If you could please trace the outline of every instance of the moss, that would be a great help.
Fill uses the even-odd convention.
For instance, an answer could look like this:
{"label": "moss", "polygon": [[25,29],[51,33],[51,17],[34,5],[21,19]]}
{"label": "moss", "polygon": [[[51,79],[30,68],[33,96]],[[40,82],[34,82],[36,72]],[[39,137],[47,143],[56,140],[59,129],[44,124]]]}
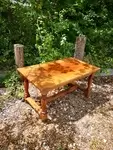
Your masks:
{"label": "moss", "polygon": [[4,106],[6,102],[10,101],[12,98],[10,95],[11,94],[6,94],[8,95],[0,95],[0,112]]}
{"label": "moss", "polygon": [[103,141],[99,139],[94,138],[91,142],[90,146],[90,150],[104,150],[105,146],[105,142],[104,144]]}

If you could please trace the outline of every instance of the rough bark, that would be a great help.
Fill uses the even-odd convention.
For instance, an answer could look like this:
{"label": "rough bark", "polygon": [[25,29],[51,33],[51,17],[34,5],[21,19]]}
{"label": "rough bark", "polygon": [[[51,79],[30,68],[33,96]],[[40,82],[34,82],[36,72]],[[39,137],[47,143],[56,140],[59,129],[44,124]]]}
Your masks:
{"label": "rough bark", "polygon": [[85,47],[86,41],[86,37],[84,36],[78,36],[76,39],[75,46],[75,50],[74,57],[79,59],[82,60],[83,60]]}
{"label": "rough bark", "polygon": [[14,48],[15,60],[16,67],[19,68],[24,66],[24,54],[23,50],[24,46],[20,44],[14,44]]}

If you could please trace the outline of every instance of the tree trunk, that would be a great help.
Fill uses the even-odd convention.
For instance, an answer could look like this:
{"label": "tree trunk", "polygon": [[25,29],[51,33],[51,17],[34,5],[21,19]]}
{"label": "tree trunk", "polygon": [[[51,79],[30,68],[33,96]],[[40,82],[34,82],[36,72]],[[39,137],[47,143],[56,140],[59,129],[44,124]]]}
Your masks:
{"label": "tree trunk", "polygon": [[23,50],[24,46],[20,44],[14,44],[14,48],[15,60],[16,67],[19,68],[24,66],[24,54]]}
{"label": "tree trunk", "polygon": [[85,47],[86,42],[86,38],[83,34],[82,36],[78,36],[76,39],[75,46],[75,50],[74,57],[78,59],[83,60]]}

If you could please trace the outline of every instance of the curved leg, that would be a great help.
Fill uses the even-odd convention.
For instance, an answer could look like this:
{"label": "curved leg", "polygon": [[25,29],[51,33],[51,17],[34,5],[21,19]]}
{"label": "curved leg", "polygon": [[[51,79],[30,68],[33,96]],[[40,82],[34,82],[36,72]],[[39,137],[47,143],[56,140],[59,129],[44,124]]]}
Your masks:
{"label": "curved leg", "polygon": [[24,99],[27,99],[25,98],[30,97],[29,90],[28,92],[29,84],[29,83],[27,79],[25,77],[24,80]]}
{"label": "curved leg", "polygon": [[47,102],[46,97],[47,99],[46,95],[42,95],[41,102],[41,106],[40,119],[41,117],[42,121],[46,121],[48,119],[47,116]]}

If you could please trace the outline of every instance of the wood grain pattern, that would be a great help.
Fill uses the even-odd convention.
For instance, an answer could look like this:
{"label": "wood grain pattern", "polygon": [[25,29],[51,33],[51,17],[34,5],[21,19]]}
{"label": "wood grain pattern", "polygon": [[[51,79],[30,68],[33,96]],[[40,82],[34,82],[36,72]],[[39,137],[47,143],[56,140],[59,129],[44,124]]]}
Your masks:
{"label": "wood grain pattern", "polygon": [[95,66],[91,65],[77,59],[73,58],[66,58],[66,59],[54,61],[46,63],[38,64],[39,65],[34,65],[26,67],[16,69],[23,75],[23,76],[29,80],[29,82],[33,83],[41,92],[41,93],[45,94],[52,89],[65,85],[76,80],[80,79],[93,73],[94,73],[99,70],[99,68]]}
{"label": "wood grain pattern", "polygon": [[20,44],[14,44],[14,48],[15,60],[16,67],[23,67],[24,65],[24,54],[23,50],[24,46]]}
{"label": "wood grain pattern", "polygon": [[88,99],[89,97],[91,88],[92,80],[94,76],[94,74],[91,74],[88,79],[88,86],[86,90],[85,95]]}
{"label": "wood grain pattern", "polygon": [[47,120],[47,101],[46,97],[47,99],[46,95],[42,95],[41,100],[41,108],[40,117],[43,121],[46,120]]}
{"label": "wood grain pattern", "polygon": [[22,78],[24,79],[24,99],[27,99],[25,98],[30,97],[29,90],[28,92],[29,87],[29,83],[27,79],[26,78]]}
{"label": "wood grain pattern", "polygon": [[60,92],[52,96],[45,98],[47,99],[47,103],[48,103],[58,98],[63,97],[77,89],[77,85],[74,85],[70,86],[70,88],[66,90]]}

